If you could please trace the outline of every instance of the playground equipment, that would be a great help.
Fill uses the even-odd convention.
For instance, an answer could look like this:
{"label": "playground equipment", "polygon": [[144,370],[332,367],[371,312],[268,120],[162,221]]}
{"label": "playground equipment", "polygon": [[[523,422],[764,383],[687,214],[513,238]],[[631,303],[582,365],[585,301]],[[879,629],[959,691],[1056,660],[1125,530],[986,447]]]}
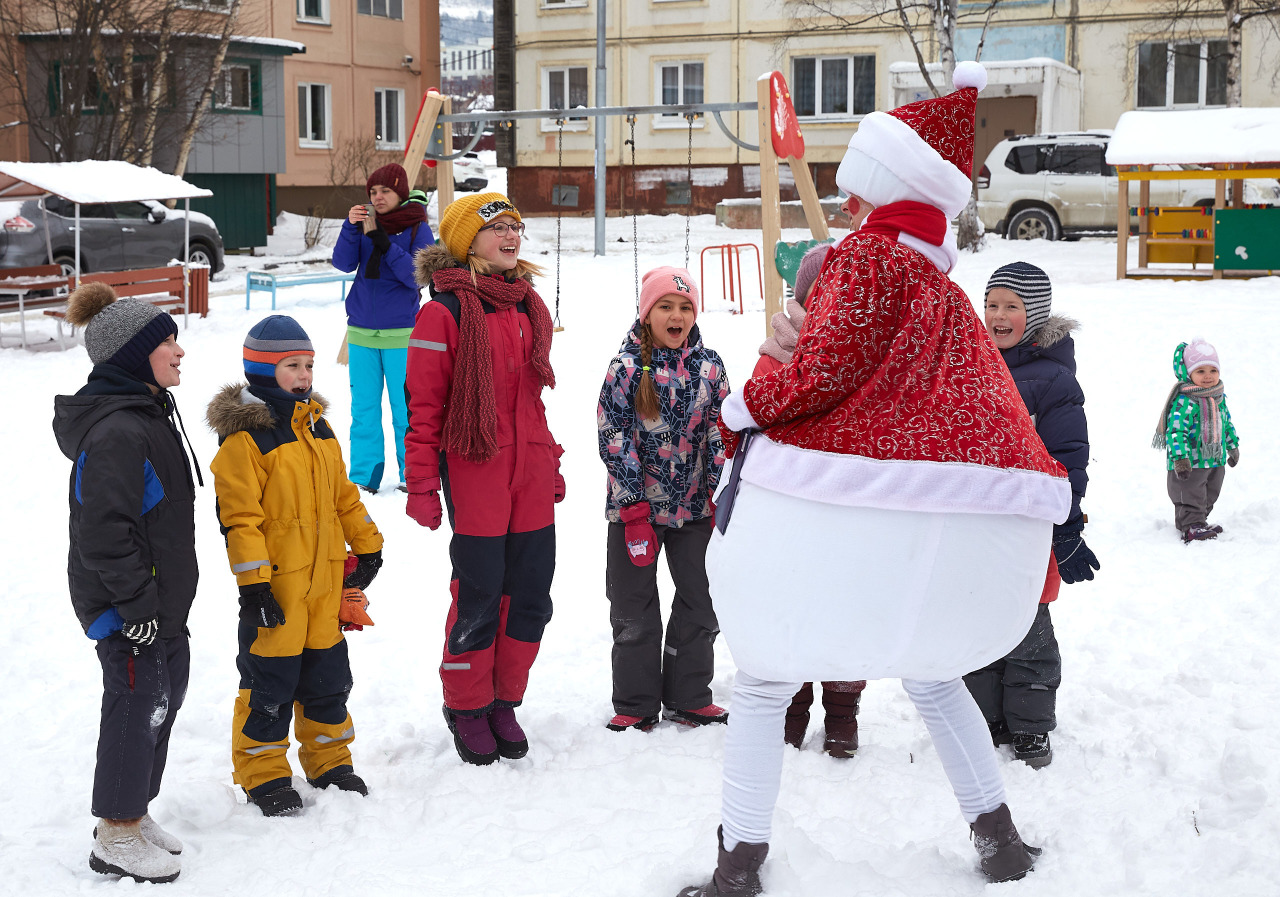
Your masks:
{"label": "playground equipment", "polygon": [[736,295],[738,306],[736,311],[731,308],[733,313],[744,313],[744,292],[742,284],[742,273],[741,252],[746,249],[754,252],[760,291],[764,297],[764,283],[761,273],[761,264],[759,247],[752,243],[714,245],[704,247],[700,254],[700,269],[699,278],[702,288],[702,310],[705,311],[706,303],[705,258],[708,252],[718,252],[721,264],[721,276],[722,298],[727,298],[732,307]]}

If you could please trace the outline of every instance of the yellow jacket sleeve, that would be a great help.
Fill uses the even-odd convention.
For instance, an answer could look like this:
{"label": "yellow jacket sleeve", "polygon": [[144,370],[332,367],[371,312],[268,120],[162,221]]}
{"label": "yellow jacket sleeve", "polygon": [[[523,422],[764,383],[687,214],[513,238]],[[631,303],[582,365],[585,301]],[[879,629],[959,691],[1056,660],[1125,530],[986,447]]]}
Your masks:
{"label": "yellow jacket sleeve", "polygon": [[214,479],[218,516],[226,540],[229,563],[239,585],[271,582],[272,565],[263,531],[265,516],[262,505],[263,493],[266,474],[260,453],[252,438],[246,432],[237,432],[228,436],[219,449],[210,466]]}

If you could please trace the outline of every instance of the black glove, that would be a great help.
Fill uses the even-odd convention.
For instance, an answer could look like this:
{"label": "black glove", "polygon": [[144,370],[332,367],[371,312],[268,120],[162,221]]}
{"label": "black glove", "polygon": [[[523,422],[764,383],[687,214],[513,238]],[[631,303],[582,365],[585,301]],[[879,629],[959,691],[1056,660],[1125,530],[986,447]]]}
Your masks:
{"label": "black glove", "polygon": [[365,554],[357,554],[357,567],[343,579],[343,588],[352,588],[362,590],[367,589],[374,579],[383,563],[381,550]]}
{"label": "black glove", "polygon": [[368,235],[376,248],[383,253],[387,252],[391,244],[388,236],[385,231],[379,227],[369,232]]}
{"label": "black glove", "polygon": [[1238,447],[1228,451],[1227,456],[1227,462],[1229,467],[1235,467],[1239,460],[1239,455],[1240,455]]}
{"label": "black glove", "polygon": [[124,624],[120,633],[127,639],[139,646],[150,646],[155,640],[158,633],[158,620],[153,617],[148,620]]}
{"label": "black glove", "polygon": [[241,620],[253,623],[260,628],[273,628],[286,622],[284,612],[272,593],[270,585],[266,583],[256,583],[239,587],[240,615]]}
{"label": "black glove", "polygon": [[1177,479],[1182,480],[1186,480],[1190,478],[1191,464],[1190,459],[1184,458],[1179,458],[1174,461],[1173,471]]}
{"label": "black glove", "polygon": [[1094,570],[1100,569],[1100,565],[1095,555],[1085,543],[1078,531],[1055,536],[1052,547],[1061,579],[1066,583],[1072,583],[1094,579]]}

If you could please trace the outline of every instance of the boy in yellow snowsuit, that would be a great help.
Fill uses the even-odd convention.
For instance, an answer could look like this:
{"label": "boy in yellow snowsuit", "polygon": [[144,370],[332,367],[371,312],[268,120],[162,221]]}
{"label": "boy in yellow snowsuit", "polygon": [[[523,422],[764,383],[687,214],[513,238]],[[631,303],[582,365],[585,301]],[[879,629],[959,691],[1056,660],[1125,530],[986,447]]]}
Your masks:
{"label": "boy in yellow snowsuit", "polygon": [[287,758],[289,723],[298,704],[294,729],[299,745],[299,759],[309,784],[368,794],[364,781],[353,772],[350,749],[355,729],[345,706],[352,682],[346,643],[338,620],[348,543],[359,562],[345,584],[363,590],[380,568],[383,540],[347,476],[339,442],[323,416],[327,403],[311,391],[314,350],[304,330],[290,317],[274,314],[252,327],[244,345],[244,366],[248,382],[226,386],[210,403],[206,420],[219,436],[220,448],[212,463],[220,524],[240,593],[239,653],[240,688],[234,709],[232,743],[234,779],[266,816],[297,813],[302,807]]}

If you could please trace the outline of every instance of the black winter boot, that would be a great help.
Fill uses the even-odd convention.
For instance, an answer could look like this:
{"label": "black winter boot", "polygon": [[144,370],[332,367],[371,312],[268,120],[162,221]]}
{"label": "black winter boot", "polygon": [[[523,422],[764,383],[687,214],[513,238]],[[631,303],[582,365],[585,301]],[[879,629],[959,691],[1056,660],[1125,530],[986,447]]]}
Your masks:
{"label": "black winter boot", "polygon": [[785,743],[798,749],[802,747],[806,730],[810,719],[810,708],[814,699],[813,682],[805,682],[794,697],[786,712],[784,727],[784,739]]}
{"label": "black winter boot", "polygon": [[828,688],[824,683],[822,700],[825,711],[825,735],[823,749],[829,756],[839,759],[848,759],[853,757],[859,746],[857,716],[859,709],[861,692],[843,692]]}
{"label": "black winter boot", "polygon": [[1041,734],[1019,734],[1012,735],[1012,742],[1015,759],[1025,762],[1031,768],[1041,768],[1051,764],[1053,757],[1049,734],[1045,733]]}
{"label": "black winter boot", "polygon": [[1042,849],[1024,845],[1012,821],[1010,811],[1005,803],[994,810],[980,815],[971,826],[971,836],[981,860],[981,868],[991,882],[1002,882],[1021,879],[1034,868],[1035,861],[1042,853]]}
{"label": "black winter boot", "polygon": [[751,844],[740,842],[731,852],[724,849],[722,828],[717,828],[718,858],[717,867],[711,880],[702,886],[691,886],[680,891],[678,897],[756,897],[764,892],[758,872],[768,854],[769,844]]}
{"label": "black winter boot", "polygon": [[354,792],[364,796],[368,796],[368,789],[364,780],[355,773],[350,765],[341,765],[331,769],[315,779],[308,778],[308,784],[319,789],[325,789],[332,785],[342,791]]}
{"label": "black winter boot", "polygon": [[299,814],[303,809],[303,802],[299,794],[292,786],[290,779],[282,777],[246,791],[249,802],[258,806],[263,814],[268,817]]}

